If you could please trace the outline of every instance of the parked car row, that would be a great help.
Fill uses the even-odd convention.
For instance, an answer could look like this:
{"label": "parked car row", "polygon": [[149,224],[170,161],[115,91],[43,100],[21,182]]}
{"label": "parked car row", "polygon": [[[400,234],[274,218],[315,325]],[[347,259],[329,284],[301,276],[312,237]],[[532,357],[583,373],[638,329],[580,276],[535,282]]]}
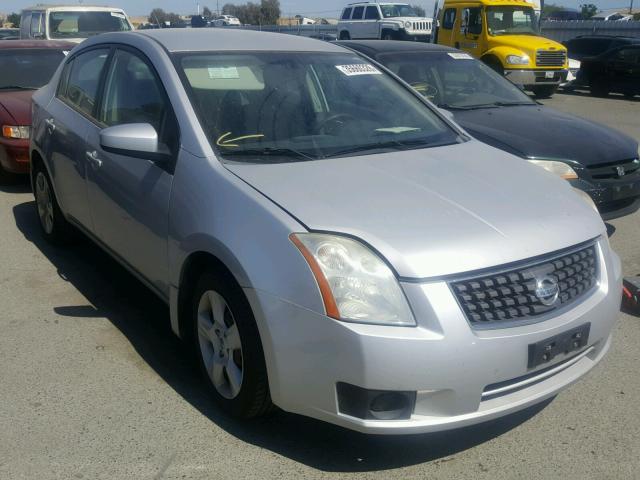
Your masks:
{"label": "parked car row", "polygon": [[[55,74],[32,97],[33,119],[9,113],[8,136],[27,137],[35,210],[44,238],[63,246],[81,231],[116,259],[169,305],[172,330],[192,347],[214,402],[235,417],[256,417],[277,407],[368,433],[415,433],[451,429],[502,416],[549,398],[591,370],[607,353],[621,298],[621,265],[610,245],[601,215],[621,215],[636,210],[640,186],[637,142],[617,132],[542,107],[483,63],[455,48],[407,42],[323,42],[303,37],[230,29],[164,30],[110,33],[90,37],[70,52],[62,44]],[[7,86],[2,105],[8,112],[34,82]],[[583,147],[560,137],[573,138],[601,138]]]}

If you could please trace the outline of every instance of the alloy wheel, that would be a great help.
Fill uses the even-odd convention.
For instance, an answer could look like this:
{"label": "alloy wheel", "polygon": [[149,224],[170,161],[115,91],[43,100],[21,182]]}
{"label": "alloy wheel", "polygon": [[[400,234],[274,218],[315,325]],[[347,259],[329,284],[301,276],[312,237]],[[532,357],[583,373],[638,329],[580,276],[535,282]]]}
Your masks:
{"label": "alloy wheel", "polygon": [[54,214],[53,199],[48,179],[43,172],[38,172],[35,183],[35,194],[38,213],[41,224],[46,234],[51,234],[54,226]]}
{"label": "alloy wheel", "polygon": [[243,379],[243,360],[242,349],[239,331],[231,309],[223,297],[212,289],[203,293],[198,304],[197,325],[198,338],[201,356],[208,375],[216,391],[223,397],[227,399],[234,399],[240,392]]}

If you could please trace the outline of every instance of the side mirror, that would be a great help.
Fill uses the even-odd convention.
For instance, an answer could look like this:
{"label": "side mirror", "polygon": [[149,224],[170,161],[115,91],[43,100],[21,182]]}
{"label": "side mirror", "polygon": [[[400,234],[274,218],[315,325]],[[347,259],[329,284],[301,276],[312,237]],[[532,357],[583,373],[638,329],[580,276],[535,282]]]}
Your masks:
{"label": "side mirror", "polygon": [[159,148],[158,135],[154,127],[147,123],[133,123],[131,124],[124,124],[106,128],[100,132],[100,142],[101,146],[105,151],[128,156],[151,159],[156,159],[164,154]]}

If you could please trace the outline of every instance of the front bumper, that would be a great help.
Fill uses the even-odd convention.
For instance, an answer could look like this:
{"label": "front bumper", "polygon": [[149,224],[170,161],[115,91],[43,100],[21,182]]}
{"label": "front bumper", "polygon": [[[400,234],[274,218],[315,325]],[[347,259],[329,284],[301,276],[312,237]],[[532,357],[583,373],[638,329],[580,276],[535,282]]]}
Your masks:
{"label": "front bumper", "polygon": [[418,31],[408,31],[403,29],[399,31],[400,40],[411,41],[416,41],[428,43],[431,39],[431,35],[432,34]]}
{"label": "front bumper", "polygon": [[532,70],[504,69],[504,76],[516,85],[522,85],[526,87],[530,87],[544,85],[558,85],[566,80],[568,74],[568,70]]}
{"label": "front bumper", "polygon": [[[461,427],[503,416],[547,399],[584,375],[602,359],[610,344],[610,334],[619,313],[621,290],[621,263],[604,239],[598,243],[601,278],[596,290],[569,310],[535,324],[489,330],[472,330],[445,281],[439,280],[422,283],[402,283],[403,288],[416,315],[418,327],[391,327],[340,322],[300,307],[264,292],[251,289],[245,290],[255,313],[264,348],[272,400],[284,410],[316,418],[366,433],[398,434],[430,432]],[[376,420],[357,418],[339,412],[336,385],[341,382],[372,390],[415,392],[415,408],[407,420]],[[559,356],[549,363],[533,369],[527,369],[528,346],[586,323],[592,324],[587,346],[577,355]]]}
{"label": "front bumper", "polygon": [[19,139],[6,139],[4,138],[0,140],[0,167],[5,171],[17,174],[28,174],[30,169],[29,152],[29,140]]}
{"label": "front bumper", "polygon": [[634,175],[627,179],[623,177],[613,180],[599,181],[580,178],[576,180],[570,180],[572,186],[584,191],[590,195],[597,207],[604,221],[610,220],[631,214],[640,209],[640,175]]}

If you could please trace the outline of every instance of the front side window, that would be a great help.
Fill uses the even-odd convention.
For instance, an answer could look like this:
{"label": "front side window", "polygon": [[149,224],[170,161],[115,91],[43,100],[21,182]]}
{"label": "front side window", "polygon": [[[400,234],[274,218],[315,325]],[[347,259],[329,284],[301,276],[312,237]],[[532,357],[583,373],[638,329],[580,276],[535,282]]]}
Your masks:
{"label": "front side window", "polygon": [[539,29],[538,22],[533,8],[504,6],[505,7],[487,7],[487,21],[489,34],[494,36],[503,35],[539,35]]}
{"label": "front side window", "polygon": [[69,38],[87,38],[91,36],[106,32],[129,31],[131,28],[123,12],[97,11],[54,11],[49,14],[49,31],[50,38],[60,39]]}
{"label": "front side window", "polygon": [[469,109],[494,105],[506,106],[511,105],[537,105],[517,87],[480,61],[475,60],[467,54],[460,52],[426,53],[414,52],[416,53],[389,54],[377,56],[377,60],[403,79],[419,92],[440,107],[452,109]]}
{"label": "front side window", "polygon": [[479,35],[482,31],[482,8],[467,8],[462,11],[462,20],[461,27],[464,34],[468,34]]}
{"label": "front side window", "polygon": [[93,115],[96,97],[102,72],[109,53],[109,49],[95,49],[78,55],[73,62],[67,83],[67,87],[63,97],[78,110],[87,115]]}
{"label": "front side window", "polygon": [[456,9],[454,8],[449,8],[451,9],[446,9],[443,15],[443,19],[442,28],[445,29],[449,30],[453,29],[455,21],[456,15]]}
{"label": "front side window", "polygon": [[403,4],[390,4],[386,5],[380,5],[381,10],[384,18],[403,17],[416,17],[418,16],[415,12],[411,6]]}
{"label": "front side window", "polygon": [[225,161],[279,162],[286,158],[298,160],[318,159],[344,155],[373,153],[382,149],[404,150],[460,142],[460,136],[402,85],[356,55],[337,53],[316,54],[296,53],[256,53],[177,55],[187,89],[207,136]]}
{"label": "front side window", "polygon": [[31,17],[31,35],[29,36],[36,38],[41,36],[43,32],[43,14],[38,12],[34,12]]}
{"label": "front side window", "polygon": [[365,15],[365,19],[368,19],[377,20],[380,18],[379,15],[378,10],[376,6],[369,6],[366,8]]}
{"label": "front side window", "polygon": [[0,89],[6,90],[14,88],[25,89],[37,89],[47,84],[64,58],[66,53],[61,50],[47,49],[0,49],[0,56]]}
{"label": "front side window", "polygon": [[341,17],[342,20],[345,20],[350,19],[352,9],[350,6],[349,8],[345,8]]}

